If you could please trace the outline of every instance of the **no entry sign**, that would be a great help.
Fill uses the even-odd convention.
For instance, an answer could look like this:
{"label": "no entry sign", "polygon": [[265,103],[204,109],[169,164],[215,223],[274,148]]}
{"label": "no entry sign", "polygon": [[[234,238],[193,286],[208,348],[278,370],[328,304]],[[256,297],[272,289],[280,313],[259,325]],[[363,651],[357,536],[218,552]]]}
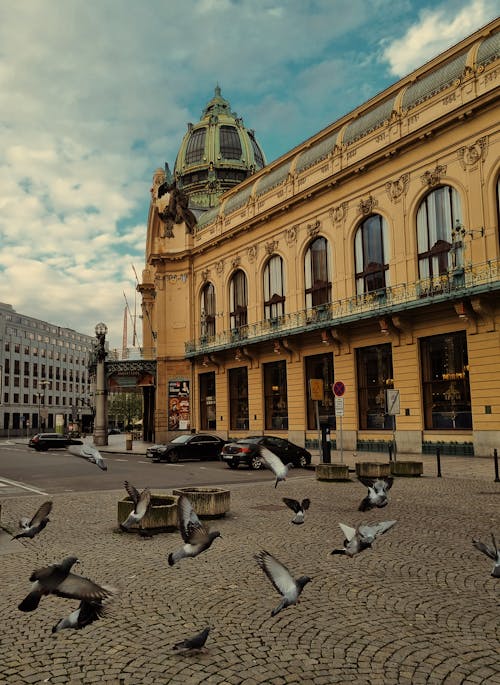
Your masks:
{"label": "no entry sign", "polygon": [[336,397],[341,397],[344,395],[345,391],[345,384],[341,381],[336,381],[333,385],[333,392]]}

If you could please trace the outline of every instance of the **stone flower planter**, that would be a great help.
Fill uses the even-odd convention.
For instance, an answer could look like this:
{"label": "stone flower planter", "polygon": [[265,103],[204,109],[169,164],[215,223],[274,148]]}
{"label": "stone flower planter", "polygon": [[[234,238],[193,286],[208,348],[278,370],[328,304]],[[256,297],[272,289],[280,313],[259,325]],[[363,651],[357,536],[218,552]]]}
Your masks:
{"label": "stone flower planter", "polygon": [[320,463],[316,465],[316,479],[324,481],[345,481],[349,480],[349,470],[347,464],[333,463]]}
{"label": "stone flower planter", "polygon": [[363,462],[358,462],[355,464],[356,470],[356,475],[358,476],[370,478],[380,478],[389,477],[391,474],[391,463]]}
{"label": "stone flower planter", "polygon": [[187,488],[174,489],[173,494],[177,496],[186,495],[191,502],[196,512],[199,517],[222,517],[230,508],[230,491],[217,488],[203,487],[185,487]]}
{"label": "stone flower planter", "polygon": [[395,461],[390,464],[391,470],[391,474],[395,476],[406,477],[418,477],[423,474],[423,462],[413,461]]}
{"label": "stone flower planter", "polygon": [[[142,526],[135,523],[130,529],[131,532],[138,532],[141,530],[156,532],[166,532],[175,530],[177,527],[177,503],[178,497],[175,496],[153,493],[151,497],[149,509],[141,522]],[[131,498],[127,496],[123,499],[118,501],[118,525],[125,520],[134,508]]]}

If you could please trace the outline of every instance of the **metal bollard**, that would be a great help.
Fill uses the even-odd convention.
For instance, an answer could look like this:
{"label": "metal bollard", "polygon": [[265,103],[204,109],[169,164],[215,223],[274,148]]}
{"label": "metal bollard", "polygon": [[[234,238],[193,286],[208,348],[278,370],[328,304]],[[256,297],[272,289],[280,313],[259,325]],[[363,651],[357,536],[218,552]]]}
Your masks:
{"label": "metal bollard", "polygon": [[494,458],[495,478],[494,482],[500,482],[499,472],[498,455],[497,449],[495,447],[493,454]]}
{"label": "metal bollard", "polygon": [[438,446],[436,449],[437,469],[437,477],[442,477],[441,470],[441,459],[440,461],[441,454],[441,450]]}

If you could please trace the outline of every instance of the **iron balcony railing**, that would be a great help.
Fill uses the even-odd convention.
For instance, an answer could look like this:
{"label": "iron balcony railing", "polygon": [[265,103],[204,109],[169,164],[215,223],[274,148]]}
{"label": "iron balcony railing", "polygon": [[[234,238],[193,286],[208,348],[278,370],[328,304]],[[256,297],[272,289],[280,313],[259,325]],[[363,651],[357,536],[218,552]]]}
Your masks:
{"label": "iron balcony railing", "polygon": [[422,279],[410,284],[401,284],[325,304],[245,325],[236,329],[226,330],[215,335],[201,335],[198,339],[185,343],[186,357],[191,357],[285,336],[296,335],[306,331],[338,326],[376,317],[428,306],[430,302],[435,303],[469,297],[490,291],[500,290],[500,260],[490,261],[484,263],[456,268],[442,275],[431,278]]}

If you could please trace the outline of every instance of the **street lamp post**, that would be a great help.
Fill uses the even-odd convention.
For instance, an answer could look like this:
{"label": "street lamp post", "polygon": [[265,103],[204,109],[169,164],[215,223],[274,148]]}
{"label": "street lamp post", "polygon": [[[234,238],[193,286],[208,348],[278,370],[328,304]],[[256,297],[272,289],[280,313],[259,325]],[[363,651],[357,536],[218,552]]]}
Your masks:
{"label": "street lamp post", "polygon": [[104,323],[98,323],[95,327],[95,331],[97,340],[96,351],[96,375],[95,408],[94,443],[97,446],[108,445],[107,423],[106,410],[107,390],[106,386],[105,365],[106,354],[105,343],[105,337],[108,329]]}
{"label": "street lamp post", "polygon": [[42,427],[41,424],[41,400],[43,396],[43,402],[44,408],[46,404],[45,400],[45,396],[46,388],[51,386],[51,382],[47,380],[40,380],[40,387],[43,388],[43,392],[39,391],[37,392],[38,402],[38,429],[40,432]]}

